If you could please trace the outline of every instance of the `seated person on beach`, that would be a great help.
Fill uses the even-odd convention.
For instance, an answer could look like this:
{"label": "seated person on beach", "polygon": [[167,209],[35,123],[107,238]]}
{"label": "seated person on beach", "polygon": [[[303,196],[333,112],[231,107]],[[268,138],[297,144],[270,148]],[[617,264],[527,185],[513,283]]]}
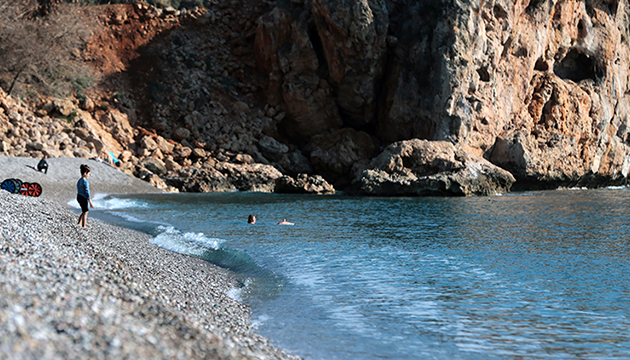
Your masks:
{"label": "seated person on beach", "polygon": [[92,160],[103,163],[106,161],[103,159],[107,158],[106,154],[103,152],[98,156],[96,156],[89,159]]}
{"label": "seated person on beach", "polygon": [[278,225],[294,225],[294,223],[292,223],[285,220],[287,219],[283,219],[283,221],[279,222]]}
{"label": "seated person on beach", "polygon": [[117,159],[114,155],[112,151],[110,151],[108,152],[111,158],[111,164],[117,167],[120,167],[121,164],[119,159]]}
{"label": "seated person on beach", "polygon": [[48,164],[46,158],[47,160],[47,155],[44,155],[44,158],[40,160],[40,161],[37,166],[37,170],[41,172],[43,170],[45,174],[47,174]]}
{"label": "seated person on beach", "polygon": [[256,217],[252,214],[250,214],[248,218],[248,223],[251,224],[255,224],[256,222]]}
{"label": "seated person on beach", "polygon": [[119,159],[117,159],[114,155],[112,151],[102,151],[98,157],[95,157],[91,159],[93,160],[105,163],[111,166],[121,167],[120,166],[121,164]]}

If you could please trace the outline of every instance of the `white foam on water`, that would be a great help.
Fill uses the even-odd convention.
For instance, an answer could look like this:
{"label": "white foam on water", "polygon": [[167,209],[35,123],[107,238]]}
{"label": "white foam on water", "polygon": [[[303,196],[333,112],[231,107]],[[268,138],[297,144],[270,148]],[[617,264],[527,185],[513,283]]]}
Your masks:
{"label": "white foam on water", "polygon": [[[113,210],[136,209],[143,209],[150,208],[148,204],[140,200],[136,199],[129,199],[114,197],[107,195],[97,194],[93,200],[94,201],[98,201],[98,208],[101,210]],[[96,208],[96,202],[95,205]]]}
{"label": "white foam on water", "polygon": [[[94,205],[94,209],[99,210],[114,210],[133,209],[137,209],[148,208],[148,204],[136,199],[124,199],[111,196],[107,194],[96,194],[92,197],[92,201]],[[78,209],[80,207],[76,199],[71,200],[67,203],[70,207]]]}
{"label": "white foam on water", "polygon": [[218,250],[223,241],[225,240],[209,237],[202,233],[187,232],[183,232],[171,226],[164,226],[160,225],[157,229],[160,233],[149,242],[155,245],[177,253],[200,256],[205,252],[209,250]]}
{"label": "white foam on water", "polygon": [[272,317],[266,314],[261,314],[254,319],[252,318],[250,321],[251,325],[253,329],[257,329],[262,326],[267,322],[272,319]]}
{"label": "white foam on water", "polygon": [[242,298],[243,288],[235,288],[233,287],[228,290],[227,289],[226,295],[234,300],[238,301],[239,302],[243,302]]}
{"label": "white foam on water", "polygon": [[626,185],[621,185],[623,186],[610,186],[604,187],[605,189],[616,190],[623,190],[630,189],[630,186]]}

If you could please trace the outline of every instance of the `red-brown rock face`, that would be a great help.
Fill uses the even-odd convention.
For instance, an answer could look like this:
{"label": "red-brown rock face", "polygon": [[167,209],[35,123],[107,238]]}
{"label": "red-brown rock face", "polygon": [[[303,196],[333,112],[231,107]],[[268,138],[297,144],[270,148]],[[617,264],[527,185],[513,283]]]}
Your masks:
{"label": "red-brown rock face", "polygon": [[[301,32],[311,40],[308,56],[319,61],[318,69],[298,70],[301,51],[292,46],[292,57],[278,62],[293,71],[290,78],[301,78],[315,71],[318,83],[330,84],[333,90],[318,99],[320,103],[333,104],[345,125],[372,134],[383,145],[407,139],[449,140],[468,152],[482,156],[513,173],[517,179],[516,187],[596,186],[625,183],[630,167],[630,149],[628,145],[628,70],[630,66],[628,4],[614,0],[496,0],[465,2],[453,1],[446,4],[425,0],[411,2],[351,0],[332,3],[324,0],[313,0],[303,6],[300,20],[293,20],[290,29],[301,23],[309,30]],[[307,133],[308,137],[340,127],[332,125],[322,126],[311,120]],[[314,116],[302,113],[309,106],[303,106],[297,111],[291,111],[295,120]],[[336,114],[329,106],[328,113]]]}
{"label": "red-brown rock face", "polygon": [[[459,133],[461,141],[487,155],[494,163],[511,171],[521,180],[521,186],[536,187],[572,186],[577,185],[595,186],[611,183],[625,182],[630,164],[625,131],[617,129],[624,121],[616,110],[628,88],[628,45],[624,39],[628,32],[626,12],[616,1],[579,1],[537,2],[531,1],[511,6],[508,2],[503,6],[497,3],[490,9],[482,10],[479,14],[482,20],[475,28],[479,35],[474,43],[479,50],[486,49],[472,63],[478,67],[476,76],[473,72],[474,68],[460,69],[460,73],[476,91],[461,89],[458,100],[477,110],[462,117]],[[462,57],[471,53],[462,51]]]}

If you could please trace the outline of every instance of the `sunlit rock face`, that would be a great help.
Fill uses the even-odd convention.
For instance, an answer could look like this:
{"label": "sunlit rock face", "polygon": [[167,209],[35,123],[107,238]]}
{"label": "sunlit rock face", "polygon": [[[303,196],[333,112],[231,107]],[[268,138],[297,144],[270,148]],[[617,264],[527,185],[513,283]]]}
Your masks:
{"label": "sunlit rock face", "polygon": [[[274,11],[284,13],[275,16],[277,27],[268,19],[260,23],[256,43],[259,68],[267,69],[270,76],[268,97],[288,108],[286,119],[278,125],[307,145],[312,137],[335,132],[342,128],[352,128],[370,134],[377,153],[391,142],[411,139],[446,140],[511,172],[517,179],[516,188],[552,188],[560,186],[599,186],[626,182],[630,161],[628,142],[628,85],[629,53],[628,6],[625,2],[598,0],[443,1],[349,0],[338,2],[315,0],[283,2]],[[279,39],[275,45],[265,45],[263,30]],[[348,169],[344,176],[352,177],[352,171]]]}
{"label": "sunlit rock face", "polygon": [[372,161],[371,168],[363,172],[347,190],[352,193],[375,196],[450,196],[491,195],[508,192],[515,180],[510,173],[492,164],[481,157],[471,154],[447,141],[432,141],[415,139],[397,142],[390,145],[377,157]]}

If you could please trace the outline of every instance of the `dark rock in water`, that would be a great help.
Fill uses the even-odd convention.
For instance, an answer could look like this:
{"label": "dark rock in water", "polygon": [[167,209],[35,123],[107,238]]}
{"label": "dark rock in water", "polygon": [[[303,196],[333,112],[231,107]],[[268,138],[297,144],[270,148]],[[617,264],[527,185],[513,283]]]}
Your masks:
{"label": "dark rock in water", "polygon": [[277,179],[275,191],[278,193],[298,193],[305,194],[303,193],[324,194],[335,194],[335,188],[319,175],[310,176],[306,174],[299,174],[295,179],[288,176],[283,176]]}
{"label": "dark rock in water", "polygon": [[370,169],[364,171],[360,176],[356,178],[349,192],[364,195],[393,196],[415,196],[448,195],[460,196],[477,195],[486,195],[508,192],[515,181],[514,177],[508,172],[475,155],[468,153],[448,142],[442,141],[431,141],[414,139],[395,143],[389,146],[373,161]]}

